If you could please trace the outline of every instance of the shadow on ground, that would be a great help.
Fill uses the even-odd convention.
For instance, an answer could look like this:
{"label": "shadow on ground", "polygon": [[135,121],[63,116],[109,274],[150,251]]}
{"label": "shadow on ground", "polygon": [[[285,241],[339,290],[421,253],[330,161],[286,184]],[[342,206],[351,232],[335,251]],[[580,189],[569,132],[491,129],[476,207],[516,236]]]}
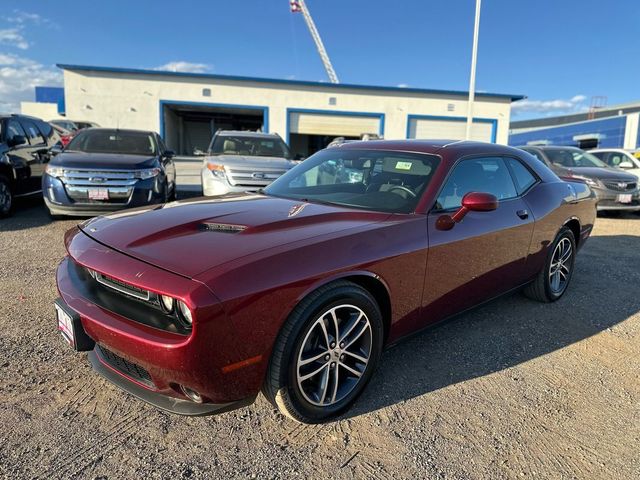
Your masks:
{"label": "shadow on ground", "polygon": [[637,264],[637,253],[640,249],[640,237],[624,235],[592,237],[579,254],[572,282],[566,295],[559,301],[552,304],[541,304],[528,299],[518,293],[510,295],[427,330],[387,351],[382,356],[381,365],[364,393],[345,417],[353,417],[411,399],[457,383],[503,370],[570,345],[614,326],[640,311],[640,296],[629,291],[631,285],[640,285],[640,271]]}

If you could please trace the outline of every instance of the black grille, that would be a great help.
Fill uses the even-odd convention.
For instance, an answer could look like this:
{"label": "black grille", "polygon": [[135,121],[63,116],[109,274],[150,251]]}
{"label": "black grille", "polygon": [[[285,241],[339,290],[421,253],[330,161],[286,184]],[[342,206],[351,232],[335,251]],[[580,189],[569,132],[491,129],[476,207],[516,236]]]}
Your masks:
{"label": "black grille", "polygon": [[130,362],[116,354],[105,348],[97,345],[96,349],[101,358],[110,366],[121,373],[140,382],[153,386],[153,383],[149,374],[145,369],[135,364]]}
{"label": "black grille", "polygon": [[637,182],[626,182],[608,181],[603,182],[607,188],[616,191],[620,191],[622,192],[627,191],[631,191],[635,190],[637,186]]}

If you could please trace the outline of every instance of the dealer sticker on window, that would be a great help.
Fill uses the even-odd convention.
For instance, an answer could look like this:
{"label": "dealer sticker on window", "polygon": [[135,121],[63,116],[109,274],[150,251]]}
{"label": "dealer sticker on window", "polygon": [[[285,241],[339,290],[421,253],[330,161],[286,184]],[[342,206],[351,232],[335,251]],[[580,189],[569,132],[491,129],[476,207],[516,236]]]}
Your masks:
{"label": "dealer sticker on window", "polygon": [[398,161],[396,164],[395,168],[398,170],[410,170],[412,165],[412,162]]}

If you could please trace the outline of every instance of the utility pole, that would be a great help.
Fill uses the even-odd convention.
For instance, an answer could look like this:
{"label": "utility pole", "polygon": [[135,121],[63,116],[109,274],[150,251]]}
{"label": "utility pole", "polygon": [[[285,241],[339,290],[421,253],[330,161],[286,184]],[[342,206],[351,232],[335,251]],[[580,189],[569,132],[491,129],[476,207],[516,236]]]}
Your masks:
{"label": "utility pole", "polygon": [[290,4],[291,12],[294,13],[301,12],[313,39],[328,76],[331,83],[339,84],[339,81],[325,48],[314,22],[304,0],[290,0]]}
{"label": "utility pole", "polygon": [[481,0],[476,0],[475,19],[472,53],[470,80],[466,129],[466,134],[465,139],[470,140],[471,136],[473,116],[473,107],[475,95],[475,83],[476,71],[477,53],[479,30],[481,4]]}

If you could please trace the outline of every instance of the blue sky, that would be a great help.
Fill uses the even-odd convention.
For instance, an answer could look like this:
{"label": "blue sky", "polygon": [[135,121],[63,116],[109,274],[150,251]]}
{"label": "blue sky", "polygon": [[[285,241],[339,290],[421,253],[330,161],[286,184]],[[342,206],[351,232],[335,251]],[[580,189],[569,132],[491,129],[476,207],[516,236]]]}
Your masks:
{"label": "blue sky", "polygon": [[[60,84],[61,76],[54,64],[63,63],[143,68],[163,67],[223,74],[325,81],[326,76],[301,14],[290,14],[287,0],[264,0],[102,1],[3,0],[0,18],[0,111],[15,108],[20,100],[33,100],[33,84]],[[587,109],[592,95],[606,95],[610,104],[639,100],[640,2],[633,0],[598,1],[592,0],[484,0],[482,9],[477,80],[478,91],[524,94],[530,98],[514,110],[516,120]],[[474,9],[474,0],[409,0],[392,2],[379,0],[306,0],[342,83],[353,83],[467,90]]]}

